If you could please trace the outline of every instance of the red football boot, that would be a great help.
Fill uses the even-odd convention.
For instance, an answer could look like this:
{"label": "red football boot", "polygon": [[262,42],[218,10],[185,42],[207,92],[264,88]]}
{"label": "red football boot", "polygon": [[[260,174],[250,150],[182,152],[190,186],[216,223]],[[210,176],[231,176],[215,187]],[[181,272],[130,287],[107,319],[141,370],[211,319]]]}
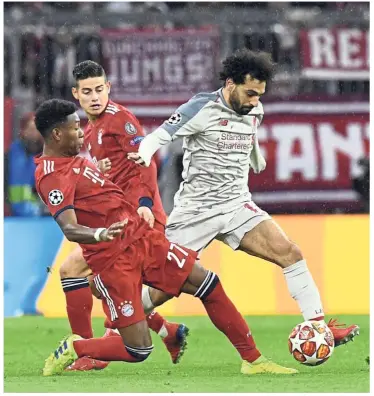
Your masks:
{"label": "red football boot", "polygon": [[66,367],[65,371],[84,371],[97,370],[101,370],[107,367],[110,362],[97,360],[86,356],[82,356],[84,357],[79,358],[73,362],[70,366]]}
{"label": "red football boot", "polygon": [[173,364],[178,364],[182,356],[187,348],[187,337],[189,333],[189,329],[183,324],[178,324],[165,321],[164,325],[167,332],[167,335],[162,339],[165,345],[171,356]]}
{"label": "red football boot", "polygon": [[328,326],[332,332],[334,337],[335,343],[335,347],[345,344],[350,341],[353,341],[355,336],[359,335],[359,330],[360,330],[359,326],[355,325],[352,325],[348,327],[343,327],[347,325],[343,324],[338,324],[336,319],[330,319],[329,323],[328,321]]}
{"label": "red football boot", "polygon": [[[80,358],[79,358],[64,370],[67,371],[84,371],[97,370],[101,370],[105,368],[109,365],[110,362],[106,361],[102,361],[85,356]],[[120,336],[119,333],[112,329],[107,328],[104,334],[104,337]]]}

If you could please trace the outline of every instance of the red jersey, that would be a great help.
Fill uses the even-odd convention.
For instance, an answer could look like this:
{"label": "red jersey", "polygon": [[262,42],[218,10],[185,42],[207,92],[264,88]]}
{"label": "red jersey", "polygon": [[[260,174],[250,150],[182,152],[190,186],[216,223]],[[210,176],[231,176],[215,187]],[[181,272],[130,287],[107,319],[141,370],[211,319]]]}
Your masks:
{"label": "red jersey", "polygon": [[117,186],[102,175],[89,160],[79,157],[35,157],[36,169],[35,174],[36,188],[41,198],[48,207],[54,219],[66,209],[75,209],[78,224],[93,228],[108,227],[114,223],[128,218],[128,223],[125,227],[122,234],[112,241],[93,244],[79,244],[82,248],[84,257],[90,267],[96,274],[113,263],[120,254],[131,244],[142,237],[149,228],[148,224],[138,216],[133,206],[127,200],[123,191]]}
{"label": "red jersey", "polygon": [[92,157],[95,163],[105,158],[109,158],[112,166],[108,178],[125,192],[127,200],[133,204],[137,209],[140,206],[138,201],[142,198],[150,198],[153,202],[152,211],[155,217],[155,220],[163,225],[166,223],[166,218],[159,192],[157,181],[157,166],[153,159],[149,167],[143,167],[127,159],[127,153],[137,151],[139,145],[145,135],[139,122],[135,116],[126,108],[111,101],[109,101],[106,108],[100,116],[93,122],[88,122],[85,128],[85,145]]}

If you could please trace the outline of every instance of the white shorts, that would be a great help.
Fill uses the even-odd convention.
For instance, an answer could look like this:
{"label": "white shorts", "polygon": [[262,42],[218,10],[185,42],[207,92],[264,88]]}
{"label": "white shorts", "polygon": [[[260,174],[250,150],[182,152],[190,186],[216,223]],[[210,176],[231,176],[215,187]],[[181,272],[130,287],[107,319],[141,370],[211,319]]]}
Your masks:
{"label": "white shorts", "polygon": [[223,242],[234,250],[238,248],[242,239],[247,232],[251,230],[264,220],[272,219],[270,215],[261,209],[252,201],[249,201],[238,205],[237,207],[231,210],[219,208],[215,208],[201,212],[196,211],[182,212],[180,208],[173,210],[168,219],[166,227],[166,237],[171,241],[196,251],[201,254],[202,250],[206,247],[215,239],[219,240]]}

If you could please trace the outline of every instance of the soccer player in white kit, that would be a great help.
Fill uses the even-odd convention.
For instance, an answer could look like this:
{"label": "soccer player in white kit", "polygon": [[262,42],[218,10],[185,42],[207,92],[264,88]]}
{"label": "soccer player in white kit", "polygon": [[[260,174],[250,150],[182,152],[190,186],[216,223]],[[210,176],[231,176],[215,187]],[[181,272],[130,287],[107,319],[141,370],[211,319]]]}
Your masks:
{"label": "soccer player in white kit", "polygon": [[[265,92],[267,82],[271,79],[274,65],[269,54],[263,52],[255,53],[245,49],[238,51],[224,60],[220,78],[223,82],[223,87],[215,92],[198,94],[179,107],[173,115],[158,128],[141,142],[138,152],[129,154],[129,158],[141,165],[149,166],[153,154],[162,146],[182,136],[184,149],[182,182],[174,200],[174,208],[168,220],[166,231],[166,235],[169,240],[200,252],[214,239],[221,241],[232,248],[274,263],[282,269],[290,294],[297,302],[305,320],[324,321],[324,313],[318,289],[309,271],[306,261],[297,245],[291,241],[271,216],[253,202],[248,186],[248,178],[250,170],[259,173],[265,169],[266,163],[260,151],[257,136],[257,129],[263,119],[264,113],[260,98]],[[355,337],[359,332],[359,326],[336,327],[336,321],[330,321],[328,325],[332,331],[335,339],[335,347],[344,344]],[[156,292],[151,291],[142,303],[150,305],[160,303],[155,301]]]}

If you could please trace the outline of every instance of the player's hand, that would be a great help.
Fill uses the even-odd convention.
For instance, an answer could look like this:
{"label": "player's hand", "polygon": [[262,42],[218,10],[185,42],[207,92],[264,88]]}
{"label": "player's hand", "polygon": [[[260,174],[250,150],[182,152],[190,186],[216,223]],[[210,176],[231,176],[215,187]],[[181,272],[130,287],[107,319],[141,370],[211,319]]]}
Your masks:
{"label": "player's hand", "polygon": [[99,161],[98,162],[98,167],[100,171],[105,175],[103,176],[107,176],[109,175],[108,173],[111,169],[111,162],[109,158],[106,158]]}
{"label": "player's hand", "polygon": [[155,219],[154,220],[154,216],[152,212],[148,207],[142,206],[138,208],[137,212],[141,218],[142,218],[148,223],[151,228],[153,228]]}
{"label": "player's hand", "polygon": [[145,166],[145,162],[138,153],[132,152],[133,153],[128,153],[127,156],[128,159],[142,166]]}
{"label": "player's hand", "polygon": [[100,235],[100,240],[103,241],[108,242],[106,241],[111,241],[116,237],[121,234],[122,231],[127,224],[128,223],[128,219],[122,220],[124,221],[114,223],[108,228],[102,231]]}

